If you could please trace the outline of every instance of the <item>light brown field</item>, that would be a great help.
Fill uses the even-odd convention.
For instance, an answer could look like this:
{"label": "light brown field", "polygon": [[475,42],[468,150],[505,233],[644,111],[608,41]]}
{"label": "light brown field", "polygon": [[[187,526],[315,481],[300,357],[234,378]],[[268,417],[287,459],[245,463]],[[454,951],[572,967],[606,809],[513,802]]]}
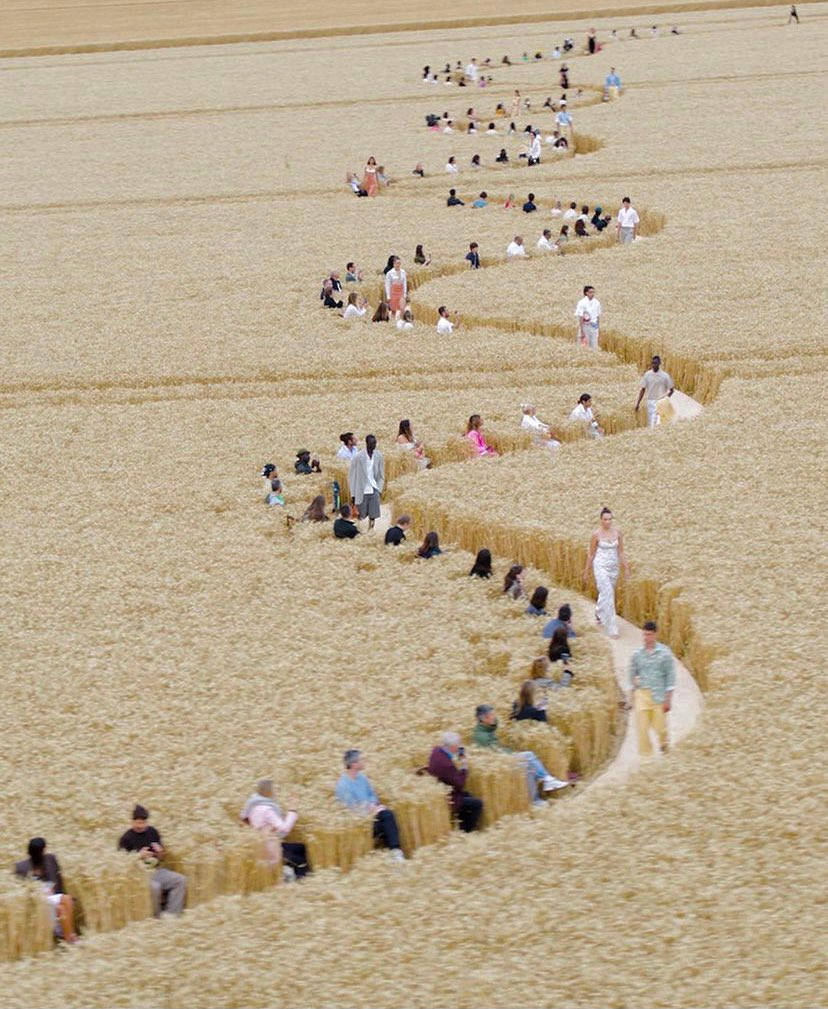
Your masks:
{"label": "light brown field", "polygon": [[[626,86],[620,102],[575,105],[575,128],[591,152],[531,169],[490,165],[504,139],[426,134],[425,112],[488,110],[518,87],[537,105],[557,90],[549,63],[498,72],[491,90],[469,94],[418,83],[422,64],[540,47],[589,23],[473,29],[4,61],[0,124],[2,382],[2,687],[8,715],[0,743],[5,785],[0,857],[19,858],[27,837],[44,832],[90,912],[82,947],[0,967],[0,1005],[752,1006],[825,1004],[819,892],[823,833],[819,726],[825,722],[820,516],[825,511],[825,340],[817,321],[826,234],[818,209],[826,178],[820,135],[827,5],[808,5],[800,28],[785,29],[783,8],[682,14],[683,35],[615,44],[599,60],[571,59],[574,84],[597,87],[612,61]],[[620,517],[633,571],[618,598],[630,620],[653,615],[706,690],[703,723],[671,756],[624,785],[527,815],[520,781],[507,761],[475,756],[475,784],[497,822],[473,838],[449,834],[440,789],[411,773],[441,728],[469,729],[475,703],[490,699],[502,716],[538,647],[537,628],[491,586],[468,583],[469,550],[491,546],[501,575],[512,559],[530,565],[530,584],[555,581],[552,606],[576,592],[588,534],[604,502]],[[297,515],[320,482],[292,477],[289,464],[301,444],[320,453],[329,478],[339,430],[378,433],[394,476],[389,502],[415,515],[416,537],[437,528],[448,554],[425,564],[372,541],[343,544],[264,509],[256,472],[269,459],[286,474],[288,509]],[[615,747],[615,689],[604,643],[583,608],[576,689],[553,704],[554,726],[511,731],[555,767],[593,771]],[[300,887],[259,890],[270,882],[231,818],[253,780],[266,772],[300,801],[301,831],[326,869]],[[434,255],[430,275],[417,274],[414,333],[338,320],[316,301],[322,275],[352,258],[364,267],[369,294],[390,251],[410,260],[418,241]],[[637,245],[500,263],[515,232],[533,249],[554,198],[615,207],[628,191],[653,226]],[[132,921],[148,914],[142,876],[112,849],[134,799],[144,800],[191,882],[191,907],[179,922]],[[400,811],[411,862],[397,875],[386,864],[330,799],[340,751],[354,743],[367,749],[377,787]],[[700,419],[647,433],[632,412],[639,366],[655,348],[682,388],[706,403]],[[567,440],[566,413],[587,388],[613,436],[596,445],[569,439],[553,461],[518,435],[519,404],[529,398]],[[35,901],[0,878],[4,953],[47,945]],[[586,280],[595,284],[605,309],[604,349],[595,355],[572,346],[573,307]],[[341,183],[372,152],[397,181],[376,201],[354,200]],[[458,462],[463,419],[478,410],[504,456],[489,463]],[[409,415],[438,467],[412,475],[390,445],[399,418]],[[447,185],[500,198],[483,210],[444,207]],[[451,342],[437,339],[432,317],[441,302],[465,318]],[[502,210],[502,196],[533,189],[542,210],[531,217]],[[448,182],[441,168],[451,152],[465,165],[478,150],[489,167]],[[454,271],[472,238],[492,263],[478,274]],[[18,23],[35,45],[38,20],[21,8]]]}

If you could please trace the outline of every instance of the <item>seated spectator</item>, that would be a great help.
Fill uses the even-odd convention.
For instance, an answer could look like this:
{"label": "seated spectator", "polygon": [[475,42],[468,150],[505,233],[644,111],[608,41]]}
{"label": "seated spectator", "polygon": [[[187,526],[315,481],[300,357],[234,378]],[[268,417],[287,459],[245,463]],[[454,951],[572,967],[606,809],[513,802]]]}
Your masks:
{"label": "seated spectator", "polygon": [[475,208],[482,208],[487,206],[487,192],[482,190],[478,197],[472,202],[471,206]]}
{"label": "seated spectator", "polygon": [[454,156],[450,156],[446,164],[445,168],[445,172],[455,174],[459,172],[459,169],[456,163],[456,160]]}
{"label": "seated spectator", "polygon": [[550,428],[537,417],[534,405],[526,402],[522,407],[521,429],[529,432],[534,442],[544,445],[551,450],[555,450],[560,446],[560,442],[551,436]]}
{"label": "seated spectator", "polygon": [[523,585],[524,578],[522,565],[516,564],[511,566],[504,579],[503,593],[516,600],[523,596],[525,593]]}
{"label": "seated spectator", "polygon": [[571,648],[568,631],[565,626],[559,626],[553,632],[550,642],[547,655],[550,663],[561,662],[563,670],[560,681],[557,686],[565,687],[571,684],[573,676],[570,666],[571,654]]}
{"label": "seated spectator", "polygon": [[17,877],[38,881],[47,904],[54,934],[58,938],[70,943],[76,942],[78,937],[74,927],[74,904],[72,896],[66,894],[58,861],[54,855],[46,851],[46,840],[41,837],[34,837],[28,842],[27,851],[29,857],[15,863],[14,872]]}
{"label": "seated spectator", "polygon": [[472,832],[477,825],[484,805],[481,800],[468,794],[465,789],[468,768],[464,749],[460,744],[460,736],[454,732],[446,732],[442,734],[441,745],[434,748],[430,755],[427,768],[429,774],[451,788],[450,802],[461,829],[465,832]]}
{"label": "seated spectator", "polygon": [[309,475],[313,473],[321,473],[321,467],[318,459],[311,459],[311,455],[308,450],[302,449],[296,453],[296,459],[294,465],[295,472],[299,475]]}
{"label": "seated spectator", "polygon": [[475,270],[480,268],[480,258],[478,250],[479,247],[477,242],[472,242],[469,246],[469,251],[464,258],[469,262],[470,268]]}
{"label": "seated spectator", "polygon": [[483,579],[489,579],[492,575],[492,563],[491,552],[486,548],[482,548],[477,553],[473,566],[469,573],[469,577],[477,577]]}
{"label": "seated spectator", "polygon": [[515,209],[516,205],[515,201],[515,197],[513,193],[510,193],[504,203],[503,208],[508,210]]}
{"label": "seated spectator", "polygon": [[325,510],[325,499],[323,495],[317,495],[311,502],[303,514],[302,521],[319,522],[328,522],[329,518]]}
{"label": "seated spectator", "polygon": [[578,219],[575,223],[575,232],[576,236],[581,237],[589,237],[587,232],[585,223],[582,219]]}
{"label": "seated spectator", "polygon": [[419,468],[424,469],[430,467],[430,461],[424,454],[424,448],[423,443],[416,438],[413,432],[410,419],[402,419],[399,424],[398,430],[398,434],[395,440],[396,444],[401,448],[407,451],[411,451],[417,463]]}
{"label": "seated spectator", "polygon": [[345,283],[354,283],[361,282],[363,278],[363,273],[361,269],[357,268],[354,262],[350,262],[346,264],[346,272]]}
{"label": "seated spectator", "polygon": [[443,335],[450,335],[455,325],[459,323],[459,317],[455,315],[453,321],[449,311],[446,306],[439,306],[438,311],[437,332]]}
{"label": "seated spectator", "polygon": [[432,531],[427,533],[417,553],[420,558],[428,559],[440,555],[442,551],[439,546],[439,538],[436,532]]}
{"label": "seated spectator", "polygon": [[518,699],[514,702],[510,718],[514,720],[529,720],[547,722],[547,717],[545,706],[535,706],[535,680],[526,680],[521,686]]}
{"label": "seated spectator", "polygon": [[588,437],[598,439],[602,438],[604,433],[595,419],[592,410],[592,396],[586,392],[580,395],[578,403],[569,416],[569,421],[583,423],[586,427],[586,433]]}
{"label": "seated spectator", "polygon": [[392,859],[401,862],[405,860],[400,845],[399,832],[395,816],[392,811],[380,803],[376,794],[364,772],[365,762],[360,750],[350,749],[345,752],[343,759],[345,770],[338,780],[335,791],[336,799],[353,811],[371,817],[373,821],[373,838],[382,841],[389,850]]}
{"label": "seated spectator", "polygon": [[582,205],[581,212],[576,219],[582,221],[585,225],[589,223],[589,209],[588,205]]}
{"label": "seated spectator", "polygon": [[542,637],[546,639],[551,639],[555,631],[560,628],[565,628],[568,637],[572,638],[576,637],[576,633],[572,627],[572,611],[569,604],[563,604],[558,610],[557,617],[547,622],[542,631]]}
{"label": "seated spectator", "polygon": [[453,127],[453,120],[447,120],[443,129],[443,133],[450,133],[454,132]]}
{"label": "seated spectator", "polygon": [[533,193],[529,193],[527,201],[524,203],[522,208],[525,213],[530,213],[536,211],[537,207],[534,201],[535,197]]}
{"label": "seated spectator", "polygon": [[556,242],[559,248],[560,248],[568,242],[569,238],[569,230],[568,225],[563,225],[561,229],[560,233]]}
{"label": "seated spectator", "polygon": [[356,173],[351,172],[347,175],[346,180],[347,184],[353,193],[359,197],[367,197],[368,195],[367,191],[361,185]]}
{"label": "seated spectator", "polygon": [[283,838],[289,835],[298,818],[298,814],[295,808],[289,808],[284,816],[273,796],[273,783],[271,779],[262,779],[258,783],[255,791],[246,801],[240,813],[240,819],[265,836],[265,849],[268,861],[275,866],[281,861],[284,867],[286,881],[304,877],[310,870],[307,859],[306,848],[302,843],[284,842]]}
{"label": "seated spectator", "polygon": [[371,321],[376,323],[391,322],[391,317],[390,307],[387,301],[380,301],[372,317]]}
{"label": "seated spectator", "polygon": [[447,206],[461,206],[465,205],[463,201],[459,199],[456,195],[456,190],[453,188],[449,190],[449,195],[447,201]]}
{"label": "seated spectator", "polygon": [[502,148],[499,153],[495,160],[496,163],[509,163],[509,158],[505,148]]}
{"label": "seated spectator", "polygon": [[498,455],[485,441],[482,431],[482,417],[478,414],[474,414],[469,417],[465,436],[472,445],[475,451],[476,457],[493,456]]}
{"label": "seated spectator", "polygon": [[367,300],[353,291],[348,296],[347,303],[342,315],[345,320],[349,320],[357,318],[361,318],[365,316],[369,308]]}
{"label": "seated spectator", "polygon": [[359,530],[356,525],[351,519],[352,512],[349,504],[343,504],[339,511],[339,517],[333,522],[333,532],[336,539],[352,539],[359,534]]}
{"label": "seated spectator", "polygon": [[602,212],[602,206],[596,206],[589,223],[599,231],[603,230],[605,226],[603,223]]}
{"label": "seated spectator", "polygon": [[414,263],[419,266],[428,266],[431,262],[431,256],[426,256],[422,244],[418,244],[415,249],[415,253],[413,259]]}
{"label": "seated spectator", "polygon": [[406,308],[400,318],[396,320],[396,328],[401,331],[409,331],[413,330],[414,326],[413,314],[409,308]]}
{"label": "seated spectator", "polygon": [[389,527],[385,534],[384,540],[384,544],[397,546],[406,540],[406,533],[410,526],[411,520],[409,515],[405,514],[398,517],[395,523]]}
{"label": "seated spectator", "polygon": [[424,169],[422,163],[417,163],[415,167],[412,171],[412,173],[424,179],[425,175]]}
{"label": "seated spectator", "polygon": [[518,235],[514,237],[507,247],[506,254],[508,259],[522,258],[527,256],[522,237]]}
{"label": "seated spectator", "polygon": [[494,122],[490,122],[486,131],[486,135],[496,135],[497,131]]}
{"label": "seated spectator", "polygon": [[558,150],[564,150],[568,149],[569,145],[567,138],[560,134],[558,130],[554,130],[551,136],[551,145]]}
{"label": "seated spectator", "polygon": [[563,213],[561,206],[561,202],[559,198],[555,203],[550,213],[552,217],[561,217]]}
{"label": "seated spectator", "polygon": [[544,229],[541,236],[538,241],[536,247],[541,251],[554,251],[556,247],[552,240],[552,233],[550,229]]}
{"label": "seated spectator", "polygon": [[275,466],[269,463],[262,468],[261,475],[265,480],[265,486],[266,490],[265,503],[270,506],[284,506],[284,499],[281,482],[278,477]]}
{"label": "seated spectator", "polygon": [[474,169],[479,169],[482,167],[479,153],[472,156],[470,165]]}
{"label": "seated spectator", "polygon": [[527,783],[530,799],[534,804],[538,804],[537,789],[539,784],[545,793],[568,787],[568,783],[549,774],[541,762],[532,751],[515,752],[499,742],[496,735],[498,724],[497,716],[492,706],[481,703],[476,709],[476,722],[472,735],[473,744],[481,748],[516,756],[526,768]]}
{"label": "seated spectator", "polygon": [[353,432],[347,432],[338,436],[341,444],[336,454],[337,458],[350,462],[350,461],[358,451],[357,440]]}
{"label": "seated spectator", "polygon": [[118,848],[130,852],[137,852],[142,861],[153,869],[149,882],[154,917],[159,917],[163,909],[172,914],[178,914],[183,910],[186,893],[186,877],[176,872],[163,868],[160,864],[165,854],[160,835],[156,829],[148,824],[149,811],[138,803],[132,811],[132,826],[119,839]]}
{"label": "seated spectator", "polygon": [[333,282],[329,278],[324,281],[320,297],[323,303],[323,307],[328,308],[334,308],[341,309],[344,301],[335,299],[334,294]]}
{"label": "seated spectator", "polygon": [[543,586],[538,586],[534,591],[532,595],[528,606],[525,612],[527,615],[538,616],[546,616],[547,612],[545,608],[548,597],[548,589]]}
{"label": "seated spectator", "polygon": [[578,215],[576,202],[572,201],[570,204],[568,209],[563,213],[563,222],[574,222]]}

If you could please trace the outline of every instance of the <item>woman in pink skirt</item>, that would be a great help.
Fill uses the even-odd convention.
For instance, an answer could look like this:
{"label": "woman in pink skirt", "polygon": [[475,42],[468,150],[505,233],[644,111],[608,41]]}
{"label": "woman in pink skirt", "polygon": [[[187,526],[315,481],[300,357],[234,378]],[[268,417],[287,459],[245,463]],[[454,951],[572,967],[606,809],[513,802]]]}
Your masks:
{"label": "woman in pink skirt", "polygon": [[405,271],[401,268],[401,261],[399,257],[394,257],[392,268],[385,274],[385,293],[389,308],[396,318],[400,317],[406,306],[407,296],[407,280]]}
{"label": "woman in pink skirt", "polygon": [[370,156],[366,165],[363,178],[362,187],[369,196],[376,196],[379,188],[377,178],[377,167],[375,157]]}

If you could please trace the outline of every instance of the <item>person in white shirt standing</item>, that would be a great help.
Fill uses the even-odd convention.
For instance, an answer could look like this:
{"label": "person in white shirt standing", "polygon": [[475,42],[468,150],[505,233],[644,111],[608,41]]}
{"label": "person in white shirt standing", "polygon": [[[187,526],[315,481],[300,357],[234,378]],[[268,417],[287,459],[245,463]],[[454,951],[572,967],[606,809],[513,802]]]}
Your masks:
{"label": "person in white shirt standing", "polygon": [[532,139],[529,151],[528,160],[528,165],[531,166],[539,164],[541,156],[541,141],[540,132],[537,131],[532,134]]}
{"label": "person in white shirt standing", "polygon": [[375,521],[380,515],[380,496],[385,483],[384,470],[384,457],[376,448],[377,441],[373,433],[365,437],[365,448],[357,452],[349,465],[348,481],[352,503],[357,506],[359,519],[369,518],[369,529],[373,529]]}
{"label": "person in white shirt standing", "polygon": [[455,324],[459,324],[459,319],[456,315],[453,321],[450,317],[450,313],[445,305],[438,307],[438,319],[436,327],[439,334],[443,335],[447,335],[451,334]]}
{"label": "person in white shirt standing", "polygon": [[638,412],[642,399],[646,396],[646,403],[648,427],[652,428],[660,423],[660,419],[658,411],[658,402],[666,397],[671,397],[675,391],[673,381],[669,374],[662,370],[660,357],[656,355],[652,358],[651,367],[643,376],[640,383],[639,393],[635,408]]}
{"label": "person in white shirt standing", "polygon": [[604,433],[595,419],[592,410],[592,399],[591,395],[587,393],[582,393],[577,404],[568,417],[571,422],[577,422],[585,425],[587,437],[598,439],[602,438]]}
{"label": "person in white shirt standing", "polygon": [[476,83],[478,78],[478,69],[475,58],[472,58],[465,68],[465,76],[471,81]]}
{"label": "person in white shirt standing", "polygon": [[583,289],[584,296],[578,303],[575,310],[575,315],[578,322],[576,341],[579,345],[588,347],[592,349],[598,349],[599,327],[599,322],[602,310],[600,302],[595,296],[594,287],[587,285]]}
{"label": "person in white shirt standing", "polygon": [[506,250],[507,258],[511,259],[516,258],[526,257],[527,255],[523,242],[523,238],[519,235],[514,237],[513,241],[509,243]]}
{"label": "person in white shirt standing", "polygon": [[638,213],[632,208],[630,198],[626,196],[622,199],[622,204],[617,216],[617,227],[618,239],[621,244],[627,244],[633,242],[637,236],[637,230],[640,220]]}

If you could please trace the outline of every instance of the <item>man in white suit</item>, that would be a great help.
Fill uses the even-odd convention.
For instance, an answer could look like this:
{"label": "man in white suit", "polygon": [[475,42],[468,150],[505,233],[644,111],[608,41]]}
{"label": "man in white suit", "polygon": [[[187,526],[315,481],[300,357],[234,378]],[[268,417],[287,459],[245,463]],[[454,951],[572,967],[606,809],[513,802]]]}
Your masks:
{"label": "man in white suit", "polygon": [[356,507],[360,519],[369,518],[369,529],[373,529],[375,521],[380,515],[380,497],[385,483],[384,466],[384,456],[376,449],[377,441],[373,433],[365,437],[365,448],[356,453],[350,464],[348,477],[351,500]]}

